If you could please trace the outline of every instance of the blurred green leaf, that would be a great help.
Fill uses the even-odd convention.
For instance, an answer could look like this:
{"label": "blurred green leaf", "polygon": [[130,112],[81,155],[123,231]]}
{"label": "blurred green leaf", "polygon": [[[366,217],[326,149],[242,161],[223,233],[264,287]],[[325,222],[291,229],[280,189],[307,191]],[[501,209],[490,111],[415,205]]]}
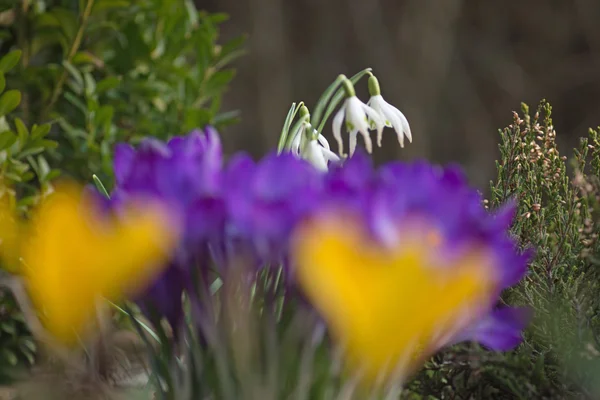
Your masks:
{"label": "blurred green leaf", "polygon": [[20,104],[21,98],[21,93],[17,90],[10,90],[3,93],[0,97],[0,116],[4,116],[14,110]]}
{"label": "blurred green leaf", "polygon": [[[70,76],[74,78],[79,88],[83,88],[84,84],[84,79],[82,74],[74,65],[69,62],[65,60],[64,60],[62,64],[68,72]],[[81,89],[77,92],[81,93]]]}
{"label": "blurred green leaf", "polygon": [[39,178],[41,182],[45,181],[47,176],[50,172],[50,167],[48,163],[44,157],[40,155],[37,159],[38,168],[37,172]]}
{"label": "blurred green leaf", "polygon": [[37,346],[35,342],[30,337],[26,337],[21,340],[20,341],[20,345],[29,350],[33,352],[34,352],[37,350]]}
{"label": "blurred green leaf", "polygon": [[28,130],[24,123],[20,118],[16,118],[14,122],[16,127],[20,143],[23,144],[25,143],[29,134]]}
{"label": "blurred green leaf", "polygon": [[56,7],[51,10],[50,13],[52,15],[59,21],[60,26],[66,37],[69,42],[73,42],[75,38],[77,31],[79,27],[77,15],[70,10],[64,8],[60,8]]}
{"label": "blurred green leaf", "polygon": [[3,73],[0,73],[0,93],[3,92],[6,86],[6,82],[5,77]]}
{"label": "blurred green leaf", "polygon": [[96,112],[95,119],[95,124],[103,129],[105,135],[110,129],[111,124],[114,113],[114,108],[111,106],[103,106]]}
{"label": "blurred green leaf", "polygon": [[20,59],[22,52],[21,50],[14,50],[3,56],[0,60],[0,72],[6,73],[10,70],[15,67]]}
{"label": "blurred green leaf", "polygon": [[15,335],[17,333],[15,325],[13,321],[8,321],[0,323],[0,330],[7,333],[11,335]]}
{"label": "blurred green leaf", "polygon": [[205,85],[205,93],[209,95],[213,95],[217,92],[222,90],[225,86],[229,84],[235,75],[235,70],[225,70],[214,73],[208,80]]}
{"label": "blurred green leaf", "polygon": [[18,359],[14,352],[11,349],[3,348],[0,353],[4,359],[12,366],[14,366],[18,364]]}
{"label": "blurred green leaf", "polygon": [[11,131],[2,131],[4,132],[0,132],[0,151],[8,148],[13,145],[16,141],[17,137],[15,133]]}
{"label": "blurred green leaf", "polygon": [[64,92],[64,96],[67,101],[73,105],[78,109],[85,115],[87,114],[88,110],[87,106],[82,102],[79,97],[74,94],[69,92]]}
{"label": "blurred green leaf", "polygon": [[86,71],[83,75],[85,83],[85,92],[87,96],[91,96],[95,93],[96,89],[96,82],[93,77],[91,73],[87,72]]}
{"label": "blurred green leaf", "polygon": [[30,46],[30,51],[32,55],[36,55],[43,50],[44,50],[53,45],[60,45],[63,53],[68,52],[69,44],[66,38],[63,33],[57,30],[49,30],[46,32],[40,32],[32,38]]}
{"label": "blurred green leaf", "polygon": [[93,7],[92,12],[94,14],[105,11],[117,8],[122,8],[130,6],[133,2],[130,0],[96,0]]}
{"label": "blurred green leaf", "polygon": [[52,13],[46,12],[47,13],[38,14],[35,18],[33,23],[35,28],[39,30],[43,28],[60,28],[61,24],[58,18]]}
{"label": "blurred green leaf", "polygon": [[96,88],[96,92],[100,94],[104,92],[115,88],[118,87],[121,82],[121,78],[114,76],[110,76],[98,82],[97,83]]}
{"label": "blurred green leaf", "polygon": [[84,64],[88,64],[97,65],[102,63],[102,60],[99,59],[91,53],[86,51],[80,51],[75,54],[72,60],[72,63],[74,66]]}
{"label": "blurred green leaf", "polygon": [[32,140],[36,140],[45,136],[49,133],[51,128],[51,124],[47,123],[39,126],[35,124],[33,126],[31,132],[31,136]]}

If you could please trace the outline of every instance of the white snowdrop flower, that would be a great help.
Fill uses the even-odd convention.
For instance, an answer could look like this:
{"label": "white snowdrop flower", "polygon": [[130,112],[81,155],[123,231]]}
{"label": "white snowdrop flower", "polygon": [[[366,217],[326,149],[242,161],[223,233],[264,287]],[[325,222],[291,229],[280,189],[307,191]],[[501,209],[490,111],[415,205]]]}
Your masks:
{"label": "white snowdrop flower", "polygon": [[[379,84],[377,79],[374,75],[369,78],[369,90],[371,97],[367,104],[378,113],[383,120],[384,120],[385,126],[393,128],[397,135],[401,147],[404,147],[404,136],[412,143],[412,135],[408,121],[402,112],[392,105],[385,101],[381,94]],[[382,136],[382,130],[378,130],[377,145],[381,148]],[[369,122],[372,127],[376,127],[378,122],[371,120]]]}
{"label": "white snowdrop flower", "polygon": [[317,137],[306,138],[304,145],[300,152],[301,157],[309,162],[316,168],[322,171],[328,171],[328,161],[336,162],[340,162],[340,157],[331,151],[328,143],[324,136],[320,134],[315,130],[313,134]]}
{"label": "white snowdrop flower", "polygon": [[[336,162],[340,161],[340,157],[331,151],[329,143],[324,136],[311,126],[310,122],[306,122],[301,124],[297,130],[293,135],[293,139],[290,147],[290,151],[299,158],[305,159],[316,168],[322,171],[328,171],[328,161]],[[300,115],[308,115],[308,110],[303,106]]]}
{"label": "white snowdrop flower", "polygon": [[333,119],[332,128],[334,137],[338,144],[340,154],[343,154],[343,142],[341,134],[342,123],[345,121],[346,130],[349,132],[349,151],[351,157],[355,151],[357,142],[357,134],[361,133],[365,143],[366,150],[370,153],[372,152],[372,143],[369,132],[371,125],[376,129],[379,138],[385,125],[385,122],[379,113],[375,110],[362,102],[357,98],[352,84],[348,79],[344,77],[343,86],[346,93],[346,98],[342,106]]}

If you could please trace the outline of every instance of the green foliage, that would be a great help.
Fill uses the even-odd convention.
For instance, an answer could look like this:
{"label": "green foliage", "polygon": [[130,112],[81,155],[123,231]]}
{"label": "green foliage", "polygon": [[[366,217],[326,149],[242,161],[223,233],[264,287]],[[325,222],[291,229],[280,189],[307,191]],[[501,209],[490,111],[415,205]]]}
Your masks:
{"label": "green foliage", "polygon": [[18,188],[21,194],[20,205],[25,206],[37,201],[38,186],[41,186],[42,190],[46,189],[51,179],[58,175],[58,171],[51,169],[43,153],[45,151],[56,148],[56,142],[46,139],[50,129],[50,124],[34,125],[30,130],[20,118],[12,118],[11,114],[20,104],[22,96],[20,90],[5,90],[6,74],[11,72],[17,64],[21,56],[21,50],[13,50],[0,59],[0,175],[8,186]]}
{"label": "green foliage", "polygon": [[16,378],[22,367],[33,365],[35,360],[36,344],[33,338],[29,333],[25,323],[12,296],[6,292],[0,291],[0,384],[4,384]]}
{"label": "green foliage", "polygon": [[[23,91],[21,105],[14,114],[26,124],[54,122],[50,136],[59,143],[58,149],[49,153],[50,164],[74,178],[90,181],[92,173],[109,182],[111,175],[111,153],[116,141],[136,141],[147,136],[165,138],[211,124],[220,127],[235,121],[235,113],[219,113],[222,95],[235,73],[228,66],[241,52],[242,37],[221,45],[217,44],[219,36],[218,25],[227,19],[225,15],[197,12],[191,0],[90,0],[74,2],[45,0],[15,5],[13,22],[1,33],[3,49],[19,48],[23,53],[19,67],[7,80],[8,87]],[[6,105],[13,106],[17,95],[8,93]]]}

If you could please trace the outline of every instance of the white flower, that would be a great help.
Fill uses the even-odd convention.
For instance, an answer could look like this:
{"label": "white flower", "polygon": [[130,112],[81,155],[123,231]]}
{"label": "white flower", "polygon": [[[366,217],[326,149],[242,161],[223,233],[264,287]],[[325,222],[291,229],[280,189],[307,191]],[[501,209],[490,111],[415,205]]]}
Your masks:
{"label": "white flower", "polygon": [[[404,114],[395,107],[385,101],[382,96],[379,94],[371,97],[367,104],[379,114],[384,120],[386,126],[391,127],[395,130],[401,147],[404,147],[404,135],[408,138],[409,142],[412,142],[412,136],[409,124]],[[382,137],[382,131],[378,129],[377,143],[379,147],[381,147]],[[377,122],[370,120],[371,126],[377,126]]]}
{"label": "white flower", "polygon": [[334,117],[332,126],[334,138],[338,141],[339,153],[343,155],[343,141],[341,135],[341,131],[342,123],[345,119],[346,130],[350,133],[350,142],[349,147],[351,157],[355,151],[357,140],[357,134],[360,132],[365,142],[365,146],[368,152],[372,153],[372,142],[369,134],[370,124],[370,120],[377,131],[379,137],[385,125],[385,122],[380,114],[375,110],[362,102],[354,95],[347,97],[342,107]]}
{"label": "white flower", "polygon": [[308,138],[306,131],[312,128],[310,124],[305,123],[298,129],[294,136],[290,149],[291,152],[298,157],[306,160],[319,170],[324,171],[328,171],[328,162],[332,161],[336,162],[340,160],[339,156],[332,152],[328,142],[324,136],[320,134],[317,130],[313,129],[312,134],[308,134]]}

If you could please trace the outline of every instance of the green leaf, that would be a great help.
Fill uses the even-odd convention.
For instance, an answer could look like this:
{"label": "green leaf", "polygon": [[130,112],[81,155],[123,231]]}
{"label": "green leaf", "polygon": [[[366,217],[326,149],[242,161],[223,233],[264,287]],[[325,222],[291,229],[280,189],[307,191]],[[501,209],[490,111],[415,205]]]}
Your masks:
{"label": "green leaf", "polygon": [[121,82],[121,78],[114,76],[110,76],[98,82],[96,86],[96,93],[100,94],[106,91],[116,88]]}
{"label": "green leaf", "polygon": [[38,34],[32,38],[30,48],[31,54],[35,55],[47,47],[57,44],[61,46],[63,52],[66,53],[69,47],[69,44],[63,33],[57,30],[50,30],[46,32],[38,32]]}
{"label": "green leaf", "polygon": [[85,92],[87,96],[91,96],[95,94],[96,88],[96,83],[91,73],[87,72],[85,72],[83,76],[84,77],[85,85]]}
{"label": "green leaf", "polygon": [[211,115],[209,111],[203,108],[201,109],[189,109],[185,111],[183,127],[185,131],[191,130],[200,127],[204,126],[210,122]]}
{"label": "green leaf", "polygon": [[34,365],[35,362],[35,358],[33,354],[29,351],[22,351],[23,357],[24,355],[26,359],[27,357],[27,361],[30,365]]}
{"label": "green leaf", "polygon": [[225,13],[213,13],[215,14],[208,15],[207,18],[209,20],[214,24],[219,24],[221,23],[229,20],[229,15]]}
{"label": "green leaf", "polygon": [[72,43],[75,38],[77,31],[79,27],[77,15],[73,12],[67,9],[63,8],[55,8],[50,12],[59,22],[62,30],[70,43]]}
{"label": "green leaf", "polygon": [[104,134],[108,134],[110,129],[112,120],[114,113],[114,107],[106,105],[99,108],[99,109],[96,113],[94,118],[95,124],[103,129]]}
{"label": "green leaf", "polygon": [[4,116],[12,111],[17,108],[20,103],[21,99],[21,93],[17,90],[11,90],[4,92],[0,98],[0,116]]}
{"label": "green leaf", "polygon": [[2,355],[5,360],[12,366],[16,366],[18,363],[18,359],[14,352],[11,350],[5,348],[3,349],[2,350]]}
{"label": "green leaf", "polygon": [[292,121],[296,113],[296,103],[292,103],[292,105],[288,112],[284,122],[279,141],[277,150],[279,154],[282,152],[287,141],[287,137],[289,134],[289,129]]}
{"label": "green leaf", "polygon": [[93,14],[117,8],[123,8],[131,6],[132,3],[131,0],[97,0],[94,5],[92,11]]}
{"label": "green leaf", "polygon": [[46,123],[39,126],[37,125],[32,126],[31,135],[32,140],[36,140],[45,136],[49,133],[51,128],[51,124],[50,123]]}
{"label": "green leaf", "polygon": [[44,157],[40,155],[37,160],[38,168],[37,172],[38,174],[39,180],[42,182],[47,180],[47,177],[50,171],[50,167],[48,163]]}
{"label": "green leaf", "polygon": [[75,54],[72,60],[72,64],[75,65],[82,65],[89,64],[96,65],[102,62],[92,54],[90,52],[84,51],[80,51]]}
{"label": "green leaf", "polygon": [[11,128],[6,119],[6,117],[2,116],[0,118],[0,132],[11,130]]}
{"label": "green leaf", "polygon": [[242,48],[247,38],[246,36],[241,36],[231,40],[223,45],[218,54],[217,61],[213,67],[218,70],[226,66],[236,59],[240,57],[246,53],[246,50]]}
{"label": "green leaf", "polygon": [[96,174],[92,175],[92,178],[96,187],[100,193],[104,195],[107,199],[110,199],[110,196],[108,192],[103,184]]}
{"label": "green leaf", "polygon": [[0,150],[4,150],[10,147],[15,143],[17,139],[17,135],[14,132],[10,131],[3,131],[5,132],[0,132]]}
{"label": "green leaf", "polygon": [[0,71],[4,73],[5,73],[15,67],[20,59],[22,52],[21,50],[13,50],[0,59]]}
{"label": "green leaf", "polygon": [[6,80],[4,74],[5,73],[0,73],[0,93],[3,92],[6,86]]}
{"label": "green leaf", "polygon": [[23,174],[22,174],[21,178],[23,182],[28,182],[35,178],[35,174],[33,172],[29,171],[28,171]]}
{"label": "green leaf", "polygon": [[27,128],[24,123],[20,118],[16,118],[14,122],[17,129],[17,132],[21,146],[23,146],[26,142],[29,135],[28,129]]}
{"label": "green leaf", "polygon": [[239,122],[240,116],[240,111],[236,110],[226,112],[217,114],[212,120],[212,124],[220,128],[234,124]]}
{"label": "green leaf", "polygon": [[58,18],[54,15],[48,12],[37,15],[35,18],[34,23],[35,30],[38,30],[37,34],[41,28],[60,28],[60,22]]}
{"label": "green leaf", "polygon": [[62,64],[68,72],[75,80],[77,84],[78,87],[83,88],[84,86],[84,79],[82,74],[74,65],[67,61],[65,59]]}
{"label": "green leaf", "polygon": [[21,339],[20,344],[21,346],[28,349],[32,352],[35,352],[37,349],[36,343],[32,340],[28,338],[26,338],[22,340]]}
{"label": "green leaf", "polygon": [[11,335],[15,335],[17,332],[15,325],[11,321],[7,321],[0,324],[0,329],[5,332]]}
{"label": "green leaf", "polygon": [[73,93],[69,92],[65,92],[64,95],[65,99],[70,103],[80,110],[84,115],[87,115],[88,111],[88,109],[86,105],[76,96]]}
{"label": "green leaf", "polygon": [[289,130],[286,142],[285,148],[289,148],[294,138],[293,135],[296,132],[300,129],[302,123],[306,122],[310,122],[306,116],[303,117],[299,118]]}
{"label": "green leaf", "polygon": [[236,70],[225,70],[214,73],[207,81],[205,85],[204,92],[204,96],[210,96],[221,90],[232,81],[236,73]]}
{"label": "green leaf", "polygon": [[57,169],[53,169],[46,175],[45,179],[46,183],[47,181],[51,181],[57,178],[61,175],[61,171]]}

